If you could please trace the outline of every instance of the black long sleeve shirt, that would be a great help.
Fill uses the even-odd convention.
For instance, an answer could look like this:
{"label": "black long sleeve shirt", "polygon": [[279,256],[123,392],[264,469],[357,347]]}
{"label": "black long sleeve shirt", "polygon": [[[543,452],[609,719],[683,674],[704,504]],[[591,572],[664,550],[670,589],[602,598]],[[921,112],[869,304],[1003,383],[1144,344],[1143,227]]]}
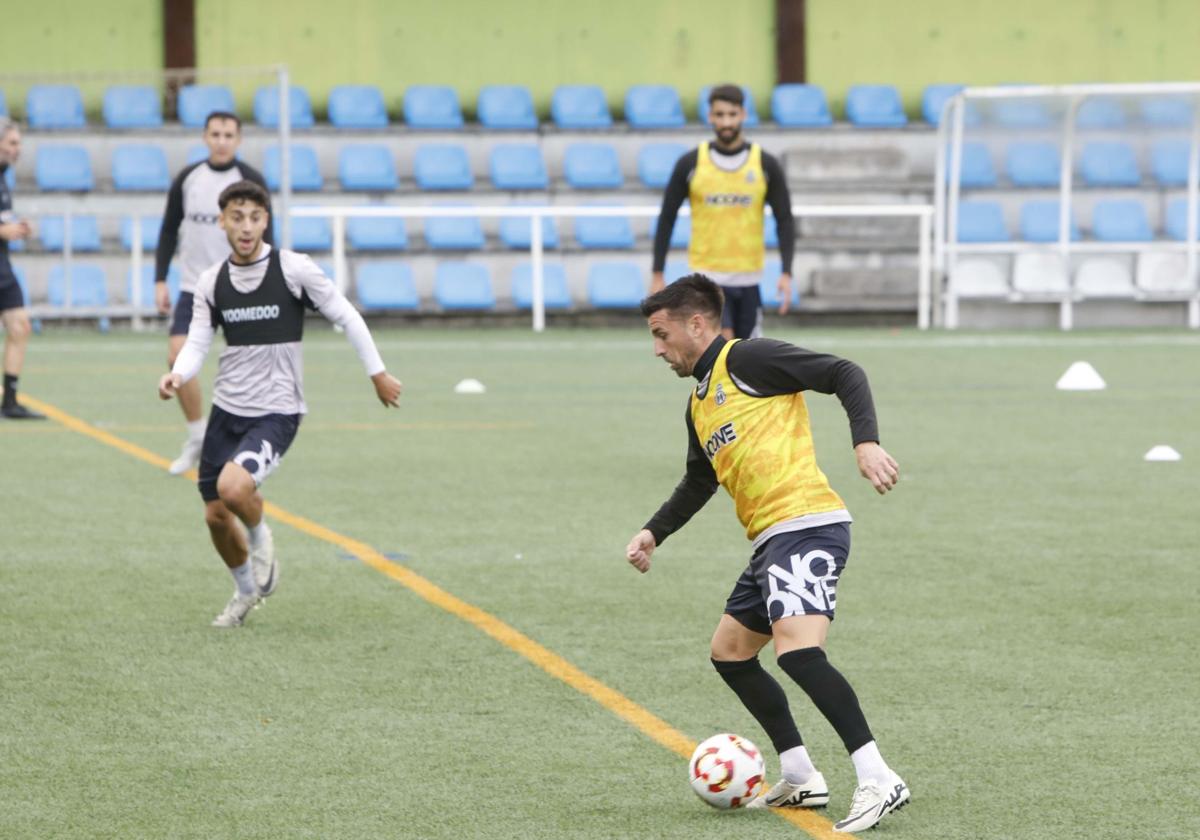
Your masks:
{"label": "black long sleeve shirt", "polygon": [[[679,208],[689,195],[689,186],[697,165],[698,147],[682,155],[676,163],[664,192],[653,248],[653,271],[660,272],[664,270],[671,235]],[[791,198],[782,168],[775,157],[765,151],[761,153],[763,171],[767,186],[765,200],[772,210],[776,221],[783,274],[791,274],[794,250],[795,227],[791,209]],[[709,145],[710,154],[719,157],[734,157],[744,152],[749,146],[745,143],[733,151],[723,152],[713,144]]]}
{"label": "black long sleeve shirt", "polygon": [[[761,338],[738,342],[729,352],[727,362],[729,374],[764,398],[809,390],[837,396],[848,416],[853,444],[879,441],[878,426],[870,388],[865,372],[854,362],[833,355],[815,352],[773,339]],[[691,416],[691,401],[689,396],[685,417],[689,441],[684,475],[670,497],[644,526],[659,544],[689,521],[715,493],[719,485],[716,474],[698,437]],[[700,357],[692,373],[701,382],[709,376],[726,339],[718,336]]]}

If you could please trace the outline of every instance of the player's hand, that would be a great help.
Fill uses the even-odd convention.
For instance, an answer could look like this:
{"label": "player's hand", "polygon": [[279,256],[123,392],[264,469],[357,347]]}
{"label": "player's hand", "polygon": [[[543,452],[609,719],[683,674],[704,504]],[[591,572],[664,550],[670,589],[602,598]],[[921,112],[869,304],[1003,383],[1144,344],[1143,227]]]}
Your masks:
{"label": "player's hand", "polygon": [[158,385],[158,393],[161,400],[169,400],[176,395],[178,388],[183,384],[181,375],[174,373],[167,373],[162,376]]}
{"label": "player's hand", "polygon": [[643,529],[636,534],[627,546],[626,554],[628,562],[641,573],[647,572],[650,568],[651,556],[656,547],[656,542],[652,533],[648,529]]}
{"label": "player's hand", "polygon": [[399,407],[399,400],[402,390],[402,383],[384,370],[371,377],[378,398],[385,407]]}
{"label": "player's hand", "polygon": [[780,275],[777,287],[777,291],[780,302],[778,313],[783,316],[788,313],[790,307],[792,276],[786,272]]}
{"label": "player's hand", "polygon": [[17,221],[0,224],[0,237],[8,241],[22,240],[30,236],[32,232],[32,228],[28,222],[24,221]]}
{"label": "player's hand", "polygon": [[878,443],[872,442],[859,443],[855,448],[858,466],[861,475],[872,483],[879,494],[884,494],[893,488],[899,480],[899,465]]}
{"label": "player's hand", "polygon": [[663,272],[653,272],[651,278],[649,294],[653,294],[665,288],[665,282]]}
{"label": "player's hand", "polygon": [[166,282],[156,282],[154,285],[155,304],[158,312],[163,315],[169,314],[171,310],[169,289]]}

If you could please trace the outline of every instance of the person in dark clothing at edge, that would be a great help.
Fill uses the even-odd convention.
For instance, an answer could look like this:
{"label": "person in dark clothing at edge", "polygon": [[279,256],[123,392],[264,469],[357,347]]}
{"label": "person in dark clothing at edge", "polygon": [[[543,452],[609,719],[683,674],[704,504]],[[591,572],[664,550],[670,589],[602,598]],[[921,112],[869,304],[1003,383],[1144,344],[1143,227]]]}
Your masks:
{"label": "person in dark clothing at edge", "polygon": [[[228,238],[219,225],[218,197],[227,186],[247,179],[266,189],[265,179],[257,170],[236,158],[241,139],[241,121],[234,113],[215,111],[207,116],[202,138],[208,150],[208,159],[186,166],[175,178],[170,188],[156,253],[155,276],[155,303],[160,314],[172,313],[166,277],[178,245],[181,272],[180,295],[170,319],[167,366],[172,367],[185,341],[192,316],[194,293],[199,274],[230,256]],[[177,395],[187,426],[187,436],[180,455],[168,467],[171,474],[182,474],[199,463],[206,422],[203,412],[203,396],[198,379],[192,379],[181,387]],[[273,236],[269,227],[263,239],[273,245]]]}
{"label": "person in dark clothing at edge", "polygon": [[782,272],[778,282],[779,314],[786,314],[790,303],[795,232],[789,193],[782,168],[777,159],[743,137],[742,128],[745,116],[743,91],[737,85],[727,84],[714,87],[709,94],[709,121],[715,133],[715,142],[706,142],[678,159],[665,190],[654,240],[651,294],[665,287],[663,271],[677,212],[686,197],[690,202],[692,229],[688,251],[689,271],[703,273],[721,285],[725,300],[721,324],[725,338],[752,338],[761,336],[762,303],[759,285],[764,262],[764,204],[770,204],[777,226]]}
{"label": "person in dark clothing at edge", "polygon": [[23,240],[32,235],[33,229],[29,222],[15,216],[6,178],[8,169],[16,164],[20,154],[21,133],[16,123],[6,117],[0,116],[0,317],[5,333],[3,357],[3,397],[0,406],[0,416],[9,419],[45,419],[42,414],[32,411],[17,401],[18,380],[22,368],[29,337],[32,331],[23,293],[9,259],[9,242]]}

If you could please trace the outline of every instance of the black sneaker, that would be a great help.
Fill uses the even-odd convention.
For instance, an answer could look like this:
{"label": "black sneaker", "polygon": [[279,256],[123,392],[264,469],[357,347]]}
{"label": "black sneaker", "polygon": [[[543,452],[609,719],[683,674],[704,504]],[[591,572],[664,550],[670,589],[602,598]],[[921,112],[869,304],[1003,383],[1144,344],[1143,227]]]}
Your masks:
{"label": "black sneaker", "polygon": [[16,402],[10,405],[0,407],[0,415],[6,418],[11,419],[42,420],[46,419],[45,415],[32,411]]}

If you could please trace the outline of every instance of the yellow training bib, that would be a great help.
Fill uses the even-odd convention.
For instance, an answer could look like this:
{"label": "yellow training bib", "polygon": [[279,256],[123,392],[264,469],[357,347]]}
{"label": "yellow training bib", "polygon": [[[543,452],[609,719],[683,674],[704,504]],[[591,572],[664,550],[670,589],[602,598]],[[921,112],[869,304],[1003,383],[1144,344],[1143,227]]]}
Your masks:
{"label": "yellow training bib", "polygon": [[709,142],[699,145],[696,168],[689,186],[689,195],[692,218],[692,230],[688,253],[690,266],[695,270],[728,273],[760,272],[764,264],[763,209],[767,187],[762,166],[762,153],[759,145],[751,144],[746,164],[734,171],[726,171],[713,164],[709,154]]}

